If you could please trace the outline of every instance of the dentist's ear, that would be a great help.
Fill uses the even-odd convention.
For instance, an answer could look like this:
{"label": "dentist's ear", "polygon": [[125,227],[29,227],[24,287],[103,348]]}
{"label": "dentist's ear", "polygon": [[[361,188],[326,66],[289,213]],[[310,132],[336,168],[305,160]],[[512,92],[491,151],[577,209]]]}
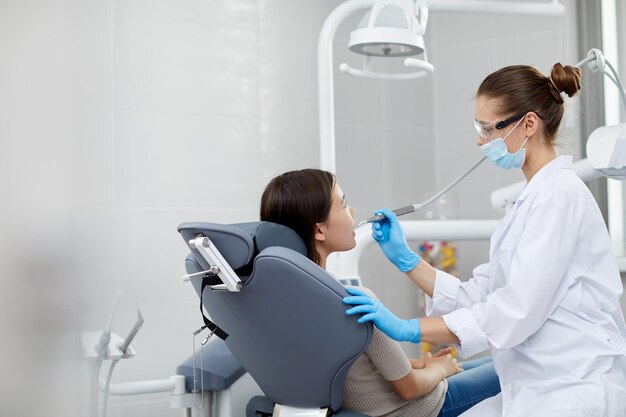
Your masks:
{"label": "dentist's ear", "polygon": [[528,137],[532,136],[536,133],[539,128],[540,123],[540,119],[536,113],[531,111],[527,113],[524,119],[523,126],[524,131],[524,135]]}

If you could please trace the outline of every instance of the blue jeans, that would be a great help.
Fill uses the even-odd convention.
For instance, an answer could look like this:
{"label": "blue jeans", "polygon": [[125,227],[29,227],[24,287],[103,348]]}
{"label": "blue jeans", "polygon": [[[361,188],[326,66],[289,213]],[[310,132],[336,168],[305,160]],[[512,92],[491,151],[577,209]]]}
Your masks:
{"label": "blue jeans", "polygon": [[439,417],[454,417],[458,416],[476,404],[487,398],[494,396],[500,392],[500,385],[499,380],[494,368],[491,358],[483,358],[474,360],[462,362],[463,371],[448,378],[448,387],[444,404],[439,414]]}

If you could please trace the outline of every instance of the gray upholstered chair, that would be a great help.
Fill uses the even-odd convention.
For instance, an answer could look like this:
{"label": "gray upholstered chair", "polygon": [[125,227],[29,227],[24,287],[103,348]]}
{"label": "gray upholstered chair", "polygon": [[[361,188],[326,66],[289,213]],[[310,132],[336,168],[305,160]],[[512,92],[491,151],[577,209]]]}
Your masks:
{"label": "gray upholstered chair", "polygon": [[[228,225],[207,223],[182,223],[178,230],[187,244],[201,235],[208,238],[241,280],[241,291],[213,290],[208,286],[202,291],[202,278],[191,280],[211,321],[226,334],[225,343],[234,356],[251,375],[271,402],[290,408],[327,409],[336,415],[356,416],[361,415],[341,409],[345,377],[354,360],[365,350],[371,340],[372,326],[358,325],[355,318],[346,315],[342,298],[348,294],[341,284],[307,258],[305,245],[295,232],[284,226],[267,222]],[[212,265],[194,248],[185,261],[187,272],[193,274],[209,270]]]}

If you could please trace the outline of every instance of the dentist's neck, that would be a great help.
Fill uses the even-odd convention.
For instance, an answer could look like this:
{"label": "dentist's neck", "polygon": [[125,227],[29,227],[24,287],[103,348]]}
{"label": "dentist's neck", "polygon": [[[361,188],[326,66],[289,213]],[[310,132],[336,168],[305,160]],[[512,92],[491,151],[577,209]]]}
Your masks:
{"label": "dentist's neck", "polygon": [[522,170],[528,183],[534,175],[546,165],[557,157],[557,154],[555,146],[549,143],[542,138],[540,138],[539,145],[534,148],[531,153],[527,151],[527,157],[522,169]]}

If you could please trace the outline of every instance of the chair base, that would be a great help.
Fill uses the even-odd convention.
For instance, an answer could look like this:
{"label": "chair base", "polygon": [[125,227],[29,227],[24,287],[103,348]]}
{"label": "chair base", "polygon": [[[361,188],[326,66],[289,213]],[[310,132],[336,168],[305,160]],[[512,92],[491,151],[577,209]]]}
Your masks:
{"label": "chair base", "polygon": [[[325,417],[329,414],[330,410],[326,409],[306,409],[282,406],[273,402],[264,396],[255,396],[251,398],[246,407],[246,417],[288,417],[295,416],[320,417]],[[332,414],[333,417],[369,417],[363,414],[342,409]],[[308,410],[310,410],[310,414],[308,414]],[[306,412],[306,414],[301,413]]]}
{"label": "chair base", "polygon": [[277,404],[274,407],[273,417],[328,417],[328,408],[304,408],[294,407]]}

